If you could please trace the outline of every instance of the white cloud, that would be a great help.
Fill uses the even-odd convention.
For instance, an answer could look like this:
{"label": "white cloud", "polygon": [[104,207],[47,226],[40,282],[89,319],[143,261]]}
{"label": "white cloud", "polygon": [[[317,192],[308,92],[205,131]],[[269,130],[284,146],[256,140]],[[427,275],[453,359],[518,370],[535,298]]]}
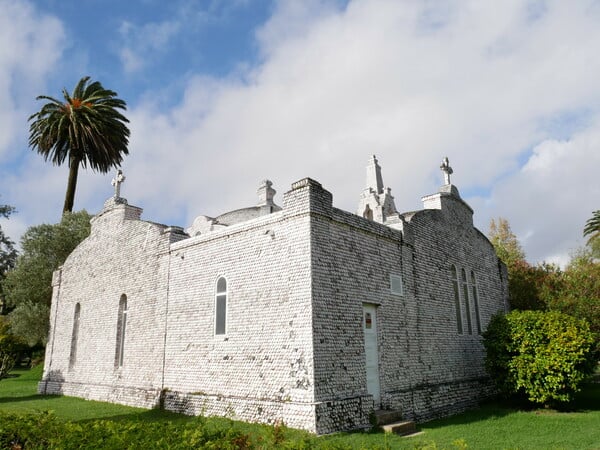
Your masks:
{"label": "white cloud", "polygon": [[141,70],[154,60],[157,54],[161,54],[166,51],[171,41],[181,28],[181,23],[176,20],[169,20],[162,22],[152,22],[141,25],[137,25],[125,20],[119,28],[119,33],[124,43],[123,47],[119,50],[119,56],[123,65],[125,72],[130,73],[136,72]]}
{"label": "white cloud", "polygon": [[59,21],[52,17],[38,14],[29,3],[0,0],[0,72],[0,163],[17,153],[17,144],[21,144],[18,131],[28,119],[28,108],[33,102],[34,98],[29,96],[31,91],[43,86],[44,78],[52,69],[60,55],[64,44],[64,31]]}
{"label": "white cloud", "polygon": [[[517,225],[529,224],[531,234],[524,244],[533,260],[567,252],[581,226],[565,214],[555,218],[550,207],[535,211],[539,218],[529,218],[532,209],[523,197],[529,191],[554,202],[571,202],[572,196],[558,195],[556,183],[540,182],[550,169],[535,168],[537,185],[528,186],[533,168],[544,158],[555,168],[561,158],[547,149],[553,134],[540,125],[559,113],[582,110],[597,112],[600,100],[599,59],[590,57],[600,53],[598,11],[583,3],[549,3],[545,10],[533,11],[520,1],[490,5],[477,2],[447,3],[439,10],[422,3],[359,1],[339,10],[316,3],[281,2],[271,20],[257,33],[266,60],[241,80],[190,79],[183,102],[167,112],[144,104],[132,110],[132,151],[127,163],[131,191],[151,212],[162,217],[185,214],[188,222],[197,214],[215,214],[254,202],[254,191],[260,179],[271,177],[281,194],[297,179],[311,175],[334,193],[334,203],[352,211],[363,184],[364,165],[369,154],[376,152],[383,166],[385,180],[393,189],[398,207],[404,211],[420,207],[419,196],[433,192],[442,181],[437,168],[443,155],[450,156],[459,188],[474,195],[479,188],[494,192],[490,201],[497,209],[478,214],[489,218],[499,212]],[[510,176],[524,150],[538,145],[528,165],[515,176]],[[560,174],[563,185],[572,186],[581,178],[582,165],[575,165],[572,172]],[[498,206],[504,191],[515,197],[509,204]],[[592,149],[578,146],[578,160],[584,160]],[[576,208],[578,219],[587,214],[567,203],[561,209]],[[553,244],[560,233],[565,237],[562,248]],[[551,219],[555,222],[552,233],[543,228]]]}
{"label": "white cloud", "polygon": [[46,78],[53,70],[63,51],[65,44],[65,34],[60,21],[53,17],[41,14],[25,1],[0,1],[0,82],[0,203],[16,206],[18,211],[8,219],[0,219],[0,226],[11,239],[18,242],[20,236],[30,224],[43,222],[46,196],[52,192],[53,186],[43,183],[47,178],[47,167],[33,167],[21,162],[32,156],[27,147],[27,119],[34,107],[35,96],[43,90]]}
{"label": "white cloud", "polygon": [[[188,76],[181,103],[167,107],[146,95],[141,103],[129,102],[132,134],[129,157],[123,162],[127,180],[122,190],[131,203],[144,207],[147,219],[188,226],[197,214],[215,215],[254,203],[258,181],[268,177],[274,181],[279,203],[292,182],[310,175],[333,193],[335,206],[353,211],[364,182],[364,168],[369,154],[377,154],[400,211],[420,208],[420,196],[434,192],[443,181],[438,168],[441,158],[447,155],[455,171],[453,180],[475,209],[475,221],[485,233],[490,216],[506,216],[521,239],[530,259],[561,261],[578,242],[583,224],[597,204],[599,180],[591,168],[598,167],[600,100],[600,15],[597,4],[582,2],[546,2],[544,8],[533,8],[522,2],[401,2],[381,0],[361,0],[339,10],[335,3],[279,1],[272,18],[256,34],[263,58],[260,64],[222,80],[210,79],[199,74]],[[179,28],[175,22],[156,22],[156,38],[143,43],[144,25],[124,25],[130,70],[142,70],[149,54],[167,48]],[[83,173],[75,204],[96,212],[110,193],[110,177]],[[66,174],[51,175],[43,198],[60,212]],[[38,184],[30,179],[43,171],[36,165],[13,184],[34,196]],[[577,128],[548,126],[566,115],[584,116]]]}
{"label": "white cloud", "polygon": [[576,133],[568,140],[560,141],[549,139],[542,142],[535,147],[526,164],[517,172],[511,175],[494,189],[486,205],[481,205],[480,214],[487,219],[497,216],[509,217],[513,229],[526,249],[528,258],[535,261],[545,260],[563,265],[568,261],[572,252],[585,243],[582,233],[585,222],[592,216],[592,212],[597,209],[600,196],[600,181],[598,174],[600,163],[600,120],[596,120],[589,128]]}

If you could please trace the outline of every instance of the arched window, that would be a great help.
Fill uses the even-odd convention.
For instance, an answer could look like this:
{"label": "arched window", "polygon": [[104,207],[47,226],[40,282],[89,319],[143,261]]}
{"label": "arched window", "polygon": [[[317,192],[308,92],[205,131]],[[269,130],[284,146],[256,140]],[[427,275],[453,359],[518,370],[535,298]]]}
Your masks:
{"label": "arched window", "polygon": [[458,333],[463,333],[462,319],[461,314],[461,306],[460,301],[459,284],[458,275],[456,267],[453,264],[451,267],[451,272],[452,282],[454,294],[455,303],[456,317]]}
{"label": "arched window", "polygon": [[77,346],[79,325],[80,319],[80,303],[75,304],[74,314],[72,332],[71,346],[69,360],[69,371],[74,367],[76,360]]}
{"label": "arched window", "polygon": [[373,212],[369,206],[370,205],[366,205],[366,207],[363,213],[363,217],[369,220],[373,220]]}
{"label": "arched window", "polygon": [[472,328],[472,322],[470,306],[469,299],[469,292],[467,278],[465,268],[461,269],[462,283],[462,288],[465,306],[466,308],[467,328],[470,335],[473,331]]}
{"label": "arched window", "polygon": [[227,282],[224,277],[220,277],[217,282],[216,288],[215,303],[215,335],[222,335],[226,333],[227,302]]}
{"label": "arched window", "polygon": [[116,341],[115,358],[115,368],[119,368],[123,366],[124,358],[124,346],[126,329],[127,317],[127,297],[124,293],[120,298],[118,310],[117,329]]}
{"label": "arched window", "polygon": [[479,307],[478,290],[475,276],[474,271],[471,271],[471,279],[470,277],[471,285],[471,289],[475,310],[476,321],[477,329],[478,334],[481,334],[482,330],[481,327],[481,323]]}

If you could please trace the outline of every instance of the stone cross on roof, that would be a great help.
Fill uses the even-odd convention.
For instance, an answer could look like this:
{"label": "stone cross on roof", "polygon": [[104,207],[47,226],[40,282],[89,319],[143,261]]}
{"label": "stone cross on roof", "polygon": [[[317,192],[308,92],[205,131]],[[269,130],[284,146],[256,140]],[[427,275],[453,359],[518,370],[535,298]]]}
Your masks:
{"label": "stone cross on roof", "polygon": [[120,198],[120,185],[125,181],[125,177],[121,169],[118,169],[115,178],[112,179],[111,183],[115,188],[115,192],[114,197],[116,198]]}
{"label": "stone cross on roof", "polygon": [[447,185],[451,185],[450,176],[453,172],[453,170],[449,164],[449,160],[448,157],[445,157],[442,162],[440,166],[440,168],[444,174],[445,184]]}

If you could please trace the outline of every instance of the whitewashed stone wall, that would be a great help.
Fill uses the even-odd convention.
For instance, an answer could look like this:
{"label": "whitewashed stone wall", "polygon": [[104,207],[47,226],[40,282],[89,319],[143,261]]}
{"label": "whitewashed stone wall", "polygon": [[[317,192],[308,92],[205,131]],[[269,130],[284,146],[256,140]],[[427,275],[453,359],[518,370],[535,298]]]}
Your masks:
{"label": "whitewashed stone wall", "polygon": [[[139,220],[141,209],[121,203],[109,203],[108,208],[92,219],[91,235],[77,247],[54,277],[55,283],[51,314],[51,326],[45,361],[44,376],[39,389],[45,393],[61,393],[90,399],[107,400],[131,405],[150,406],[156,403],[161,388],[165,327],[165,301],[168,283],[168,252],[170,243],[183,237],[177,230],[170,230],[164,226]],[[115,367],[118,304],[123,294],[127,296],[128,313],[125,340],[126,363],[120,368]],[[81,306],[76,363],[69,369],[74,312],[77,302]]]}
{"label": "whitewashed stone wall", "polygon": [[[312,215],[313,302],[315,377],[315,399],[320,406],[317,410],[317,430],[323,432],[368,425],[368,414],[373,408],[373,402],[366,389],[366,372],[362,321],[363,303],[377,305],[378,338],[381,408],[402,411],[405,418],[424,420],[455,413],[473,405],[493,391],[483,368],[484,349],[473,318],[473,334],[466,333],[466,312],[464,303],[462,313],[465,332],[460,335],[457,330],[454,294],[450,276],[450,263],[476,273],[481,324],[484,330],[492,315],[503,308],[506,295],[506,275],[489,241],[473,227],[471,210],[460,198],[452,195],[434,204],[426,203],[431,209],[408,215],[404,233],[334,208],[324,199],[319,214]],[[393,294],[390,288],[390,274],[402,276],[404,295]],[[474,315],[472,295],[469,291],[472,311]]]}
{"label": "whitewashed stone wall", "polygon": [[[264,423],[283,420],[287,425],[320,433],[367,427],[374,403],[367,390],[363,324],[363,303],[377,305],[381,408],[401,410],[406,418],[423,420],[460,411],[491,391],[483,369],[483,351],[480,334],[458,334],[450,265],[476,271],[482,327],[496,311],[503,308],[506,295],[506,270],[499,262],[489,241],[472,225],[472,211],[450,187],[424,199],[426,210],[395,217],[393,228],[332,207],[332,195],[309,178],[294,183],[284,197],[282,210],[188,238],[178,229],[139,220],[141,209],[112,200],[93,221],[91,235],[70,256],[55,277],[50,336],[41,391],[148,407],[159,406],[188,414],[217,415]],[[115,368],[118,301],[122,294],[127,295],[128,311],[123,368]],[[227,319],[225,335],[215,335],[215,287],[220,276],[227,279]],[[76,364],[68,368],[75,304],[80,302],[81,312]],[[390,291],[390,274],[402,276],[403,296]]]}

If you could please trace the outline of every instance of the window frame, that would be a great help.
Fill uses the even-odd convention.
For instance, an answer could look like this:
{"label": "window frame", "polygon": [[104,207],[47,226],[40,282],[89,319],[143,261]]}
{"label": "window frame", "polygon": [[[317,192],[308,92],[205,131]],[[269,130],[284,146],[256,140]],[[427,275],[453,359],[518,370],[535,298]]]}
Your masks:
{"label": "window frame", "polygon": [[461,278],[463,291],[463,295],[465,306],[466,311],[467,327],[468,334],[473,334],[472,318],[471,313],[470,302],[469,295],[470,297],[469,288],[468,277],[467,277],[465,268],[463,267],[461,270]]}
{"label": "window frame", "polygon": [[481,320],[479,302],[479,296],[477,280],[475,275],[474,270],[471,270],[470,275],[470,284],[473,300],[475,311],[476,325],[478,334],[481,335],[482,333]]}
{"label": "window frame", "polygon": [[451,281],[454,295],[456,316],[457,328],[459,334],[464,334],[463,324],[462,319],[462,310],[460,290],[460,282],[457,267],[452,263],[450,269]]}
{"label": "window frame", "polygon": [[[403,279],[402,275],[395,273],[390,273],[390,292],[394,295],[400,296],[404,296],[404,290]],[[394,281],[399,284],[400,289],[395,291],[394,286],[395,284]]]}
{"label": "window frame", "polygon": [[126,294],[122,294],[119,301],[117,323],[116,337],[115,354],[115,369],[119,369],[123,367],[124,363],[124,352],[128,310],[128,300]]}
{"label": "window frame", "polygon": [[69,370],[72,370],[74,367],[76,362],[77,354],[78,339],[80,323],[81,311],[81,306],[78,301],[75,306],[73,320],[72,332],[71,341],[71,345],[69,357]]}
{"label": "window frame", "polygon": [[[220,275],[215,283],[214,306],[214,336],[226,336],[228,329],[228,322],[227,317],[229,290],[229,282],[225,276]],[[220,290],[219,283],[223,280],[225,284],[224,290]],[[224,311],[220,314],[221,307]]]}

